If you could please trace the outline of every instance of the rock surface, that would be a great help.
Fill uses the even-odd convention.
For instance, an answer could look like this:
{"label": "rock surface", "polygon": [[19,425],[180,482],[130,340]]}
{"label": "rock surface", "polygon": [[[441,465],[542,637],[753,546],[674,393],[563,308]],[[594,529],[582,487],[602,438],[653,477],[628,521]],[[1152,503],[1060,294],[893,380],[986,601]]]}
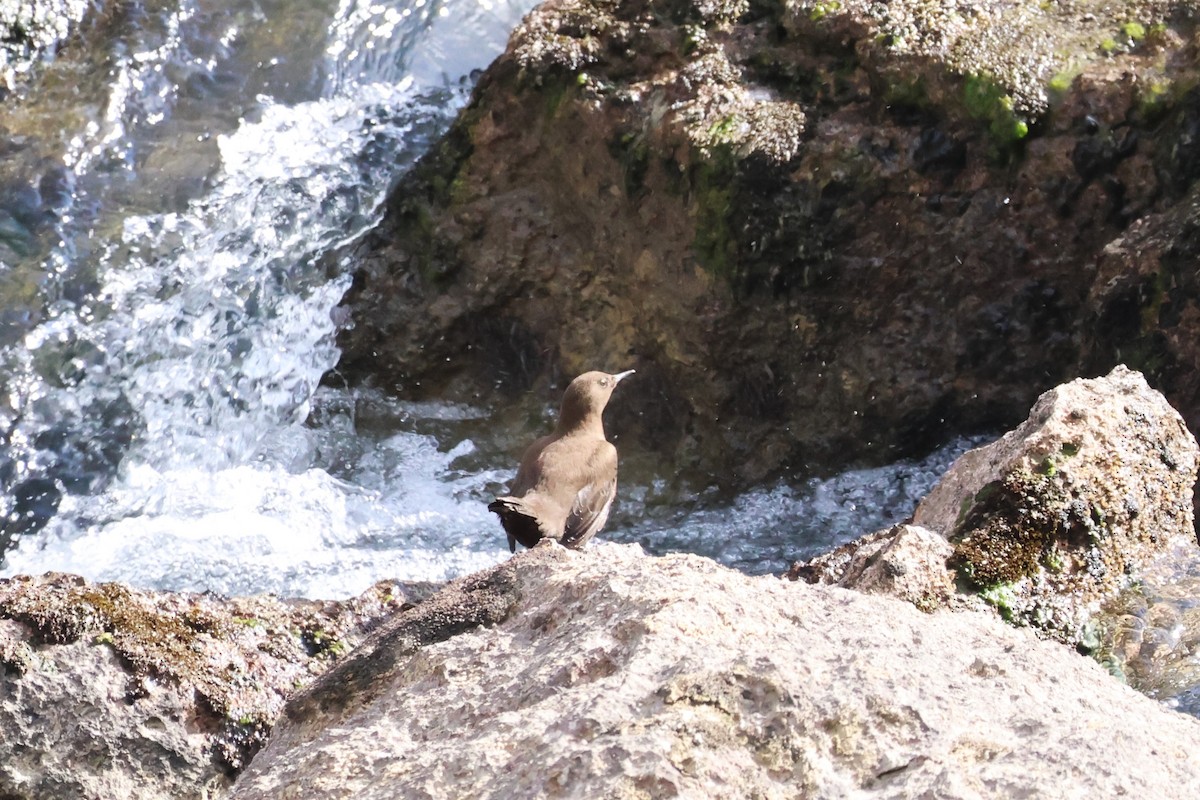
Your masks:
{"label": "rock surface", "polygon": [[331,798],[685,797],[940,798],[1130,796],[1190,798],[1200,791],[1200,721],[1167,710],[1117,682],[1093,662],[984,614],[922,613],[905,602],[833,588],[744,576],[696,556],[647,557],[634,546],[600,545],[576,553],[546,542],[489,571],[458,581],[433,600],[391,620],[357,652],[292,702],[272,738],[235,785],[231,797],[245,800],[323,797]]}
{"label": "rock surface", "polygon": [[923,608],[976,606],[976,593],[1016,624],[1029,625],[1064,641],[1098,647],[1093,619],[1102,602],[1114,596],[1167,554],[1177,559],[1200,556],[1194,532],[1193,491],[1197,475],[1197,443],[1178,413],[1137,373],[1120,366],[1103,378],[1073,380],[1042,395],[1023,424],[994,442],[961,455],[915,511],[912,525],[872,534],[792,568],[788,577],[901,597]]}
{"label": "rock surface", "polygon": [[864,536],[807,561],[794,563],[787,575],[788,579],[838,586],[872,594],[888,595],[906,601],[923,610],[930,611],[941,608],[962,608],[967,602],[956,593],[956,573],[948,565],[954,554],[953,547],[939,534],[915,525],[903,524]]}
{"label": "rock surface", "polygon": [[260,747],[289,694],[306,685],[359,641],[377,618],[402,604],[400,592],[392,584],[379,584],[358,599],[337,604],[258,597],[221,600],[210,595],[144,593],[115,584],[90,584],[75,576],[53,575],[0,580],[0,796],[7,800],[133,800],[217,798]]}
{"label": "rock surface", "polygon": [[553,0],[533,11],[480,83],[473,101],[438,148],[396,189],[380,230],[363,245],[356,285],[348,298],[355,326],[343,334],[341,374],[412,398],[437,397],[506,407],[527,399],[506,423],[518,425],[584,369],[637,367],[641,389],[612,414],[611,429],[670,463],[669,473],[743,486],[775,473],[894,459],[939,445],[949,433],[1012,426],[1046,388],[1081,374],[1100,374],[1121,361],[1143,370],[1194,426],[1200,419],[1194,347],[1200,305],[1187,270],[1190,220],[1198,114],[1196,16],[1193,3],[893,2],[681,3],[674,0]]}
{"label": "rock surface", "polygon": [[1117,593],[1140,568],[1177,545],[1194,546],[1193,491],[1197,475],[1197,443],[1177,412],[1136,373],[1121,366],[1102,379],[1072,381],[1042,395],[1026,422],[997,441],[962,455],[914,512],[914,522],[942,534],[954,544],[953,563],[1006,614],[1074,641],[1101,600]]}

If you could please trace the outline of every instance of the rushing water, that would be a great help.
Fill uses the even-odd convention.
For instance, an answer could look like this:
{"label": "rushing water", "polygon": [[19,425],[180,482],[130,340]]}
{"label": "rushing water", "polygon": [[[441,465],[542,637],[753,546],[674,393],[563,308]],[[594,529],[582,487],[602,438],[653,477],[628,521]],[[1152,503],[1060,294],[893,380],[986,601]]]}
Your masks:
{"label": "rushing water", "polygon": [[99,52],[64,54],[45,67],[3,122],[15,158],[6,161],[0,215],[3,391],[0,420],[6,446],[0,466],[6,505],[0,544],[17,543],[6,559],[6,572],[64,569],[143,585],[239,592],[270,589],[289,594],[347,594],[386,574],[436,579],[493,560],[478,548],[457,557],[453,541],[409,542],[403,564],[372,555],[367,541],[388,527],[372,507],[377,487],[352,485],[315,465],[304,423],[320,376],[335,364],[336,306],[348,283],[347,269],[329,255],[368,228],[395,177],[423,150],[465,98],[466,76],[497,55],[527,2],[228,2],[222,5],[184,0],[124,7],[94,39]]}

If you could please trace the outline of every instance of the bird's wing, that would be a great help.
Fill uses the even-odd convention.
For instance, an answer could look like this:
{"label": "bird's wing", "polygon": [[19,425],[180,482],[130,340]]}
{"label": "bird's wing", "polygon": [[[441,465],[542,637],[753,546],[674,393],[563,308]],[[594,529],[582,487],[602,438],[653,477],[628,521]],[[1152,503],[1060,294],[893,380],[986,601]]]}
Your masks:
{"label": "bird's wing", "polygon": [[610,468],[598,470],[598,474],[612,476],[607,479],[592,482],[587,484],[579,490],[569,511],[561,543],[565,546],[573,548],[580,548],[606,524],[611,506],[616,492],[616,450],[606,442],[596,456]]}

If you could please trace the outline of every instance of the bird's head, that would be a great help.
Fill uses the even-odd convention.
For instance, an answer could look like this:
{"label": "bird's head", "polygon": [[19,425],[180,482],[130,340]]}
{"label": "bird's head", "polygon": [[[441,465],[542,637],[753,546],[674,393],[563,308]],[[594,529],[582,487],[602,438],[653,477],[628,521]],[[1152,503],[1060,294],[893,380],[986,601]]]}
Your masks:
{"label": "bird's head", "polygon": [[559,420],[560,427],[573,425],[593,414],[599,415],[605,407],[616,385],[625,378],[635,373],[634,369],[614,374],[610,374],[598,371],[590,371],[575,378],[568,387],[564,395]]}

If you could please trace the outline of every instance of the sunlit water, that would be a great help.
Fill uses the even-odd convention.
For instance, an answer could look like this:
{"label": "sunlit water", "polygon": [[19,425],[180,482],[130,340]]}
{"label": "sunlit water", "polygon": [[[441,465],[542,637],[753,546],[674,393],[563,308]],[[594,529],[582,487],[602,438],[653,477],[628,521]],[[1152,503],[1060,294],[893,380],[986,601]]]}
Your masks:
{"label": "sunlit water", "polygon": [[[356,486],[320,468],[304,425],[320,377],[336,363],[337,304],[348,285],[348,268],[331,255],[370,227],[392,182],[445,126],[466,97],[468,74],[496,56],[528,2],[337,2],[204,4],[185,0],[140,6],[102,35],[103,51],[77,62],[56,59],[5,125],[20,146],[4,174],[0,236],[4,292],[0,474],[6,493],[6,573],[63,569],[144,586],[328,596],[349,595],[384,575],[435,580],[493,561],[496,553],[457,544],[451,525],[408,536],[421,519],[454,515],[432,495],[401,518],[375,507],[383,474]],[[381,442],[355,473],[366,477],[382,452],[405,453],[398,440]],[[372,543],[392,531],[389,552],[373,552]],[[406,470],[390,476],[421,492]],[[63,80],[80,83],[61,95]]]}

